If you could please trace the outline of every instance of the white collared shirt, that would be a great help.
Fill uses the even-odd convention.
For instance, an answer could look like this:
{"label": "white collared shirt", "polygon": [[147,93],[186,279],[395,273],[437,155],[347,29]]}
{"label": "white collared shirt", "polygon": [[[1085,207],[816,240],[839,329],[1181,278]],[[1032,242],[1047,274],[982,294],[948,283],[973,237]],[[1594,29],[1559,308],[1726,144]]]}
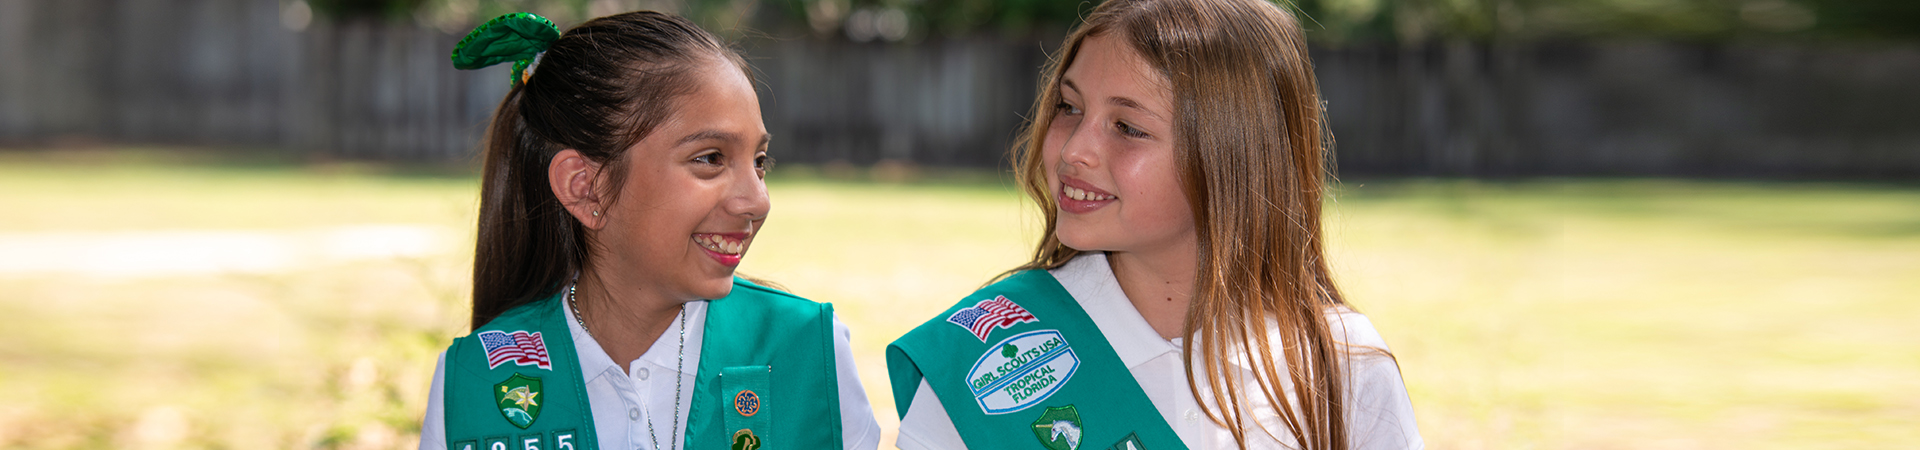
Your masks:
{"label": "white collared shirt", "polygon": [[[680,322],[677,317],[643,355],[628,364],[629,370],[623,372],[592,336],[581,328],[569,308],[562,308],[579,359],[599,445],[603,449],[665,450],[683,448],[698,366],[708,301],[686,303],[685,361],[681,361]],[[857,374],[850,349],[848,328],[835,317],[833,321],[835,358],[844,444],[846,449],[876,449],[880,436],[879,429]],[[443,380],[445,369],[444,351],[437,365],[421,433],[420,450],[442,450],[446,449],[443,406]],[[657,448],[654,442],[655,432],[660,442]],[[679,393],[676,406],[676,379]]]}
{"label": "white collared shirt", "polygon": [[[1104,253],[1088,253],[1050,272],[1085,310],[1163,418],[1190,449],[1237,449],[1230,430],[1211,421],[1189,389],[1179,338],[1169,342],[1153,330],[1121,290]],[[1385,355],[1361,352],[1350,355],[1347,368],[1348,409],[1346,415],[1351,449],[1419,449],[1425,446],[1418,433],[1409,397],[1395,362]],[[902,421],[896,445],[905,450],[967,448],[949,416],[927,383],[923,379]],[[1267,433],[1249,425],[1247,449],[1273,449],[1298,447],[1270,403],[1265,401],[1245,360],[1230,358],[1240,371],[1252,416]],[[1385,342],[1364,315],[1342,308],[1329,314],[1334,339],[1353,347],[1363,346],[1386,350]],[[1277,328],[1269,330],[1271,342],[1278,342]],[[1108,443],[1084,443],[1083,447],[1098,448]],[[1291,385],[1286,387],[1289,399],[1293,398]]]}

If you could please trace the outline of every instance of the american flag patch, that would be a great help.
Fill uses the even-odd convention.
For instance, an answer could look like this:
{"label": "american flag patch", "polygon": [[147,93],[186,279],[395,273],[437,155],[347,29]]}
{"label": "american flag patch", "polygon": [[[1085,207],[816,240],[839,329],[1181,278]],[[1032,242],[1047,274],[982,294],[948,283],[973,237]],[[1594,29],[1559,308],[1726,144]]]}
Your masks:
{"label": "american flag patch", "polygon": [[551,370],[550,362],[546,347],[539,332],[515,331],[511,333],[495,330],[480,333],[478,337],[486,353],[490,370],[509,361],[521,366],[533,365],[543,369]]}
{"label": "american flag patch", "polygon": [[975,306],[961,309],[949,317],[947,321],[968,330],[984,343],[995,328],[1007,328],[1017,324],[1038,321],[1035,317],[1026,310],[1003,296],[997,296],[993,299],[980,301]]}

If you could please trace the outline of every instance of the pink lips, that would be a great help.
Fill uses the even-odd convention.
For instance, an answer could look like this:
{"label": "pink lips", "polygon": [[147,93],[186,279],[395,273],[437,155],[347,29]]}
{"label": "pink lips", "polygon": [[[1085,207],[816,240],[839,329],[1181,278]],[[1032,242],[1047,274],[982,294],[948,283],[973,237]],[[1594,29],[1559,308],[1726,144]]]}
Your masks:
{"label": "pink lips", "polygon": [[[1091,185],[1080,180],[1062,175],[1060,176],[1061,188],[1056,191],[1056,199],[1061,210],[1074,214],[1085,214],[1099,209],[1117,200],[1117,196],[1102,190],[1095,188]],[[1105,198],[1100,200],[1080,200],[1070,197],[1067,192],[1068,188],[1079,190],[1097,196]]]}
{"label": "pink lips", "polygon": [[[694,237],[695,244],[704,252],[721,264],[728,267],[735,267],[739,265],[745,253],[750,235],[749,233],[696,233]],[[714,247],[733,251],[733,253],[718,252]],[[736,248],[729,249],[729,245]]]}

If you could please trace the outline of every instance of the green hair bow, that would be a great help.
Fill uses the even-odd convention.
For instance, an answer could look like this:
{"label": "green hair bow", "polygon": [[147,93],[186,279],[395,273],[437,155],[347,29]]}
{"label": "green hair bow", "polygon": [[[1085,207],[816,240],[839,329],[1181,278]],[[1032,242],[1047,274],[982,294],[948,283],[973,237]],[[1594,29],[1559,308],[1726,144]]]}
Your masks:
{"label": "green hair bow", "polygon": [[450,56],[456,69],[467,70],[478,69],[513,60],[512,82],[515,86],[525,83],[527,76],[525,71],[539,54],[547,50],[560,36],[560,31],[551,21],[538,15],[525,12],[515,12],[497,17],[476,28],[460,41]]}

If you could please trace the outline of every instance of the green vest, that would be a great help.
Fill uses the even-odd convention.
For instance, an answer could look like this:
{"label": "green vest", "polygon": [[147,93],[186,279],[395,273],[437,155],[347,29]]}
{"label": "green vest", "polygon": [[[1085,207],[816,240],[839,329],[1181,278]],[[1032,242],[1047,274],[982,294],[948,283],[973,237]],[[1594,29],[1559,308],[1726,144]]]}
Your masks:
{"label": "green vest", "polygon": [[[709,301],[684,449],[843,449],[831,307],[736,278],[730,296]],[[563,311],[562,293],[508,311],[466,337],[456,339],[448,350],[442,397],[449,450],[570,450],[599,448],[578,357]]]}
{"label": "green vest", "polygon": [[1107,340],[1074,298],[1047,271],[1024,271],[978,291],[950,309],[898,339],[887,350],[887,360],[897,411],[904,418],[923,379],[943,406],[969,449],[1074,449],[1165,450],[1186,448],[1155,408]]}

